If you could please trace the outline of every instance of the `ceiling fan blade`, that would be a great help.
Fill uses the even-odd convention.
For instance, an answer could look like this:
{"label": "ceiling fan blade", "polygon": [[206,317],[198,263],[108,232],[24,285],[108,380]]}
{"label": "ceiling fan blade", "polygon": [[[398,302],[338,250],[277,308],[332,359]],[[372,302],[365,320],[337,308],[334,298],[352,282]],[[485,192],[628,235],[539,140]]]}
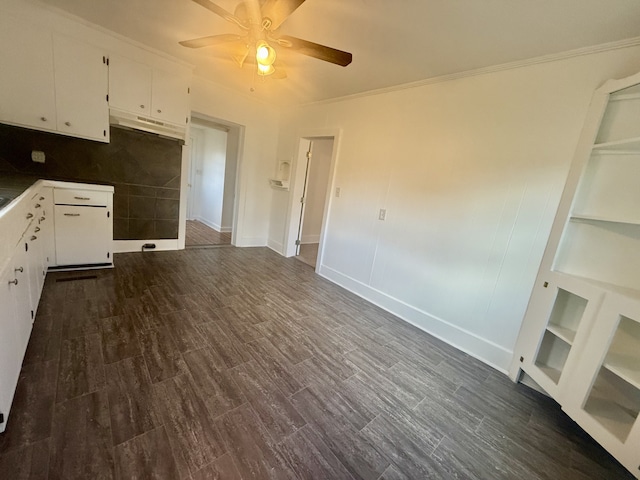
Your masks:
{"label": "ceiling fan blade", "polygon": [[268,18],[271,22],[270,30],[276,30],[299,6],[303,4],[305,0],[266,0],[262,6],[261,10],[263,19]]}
{"label": "ceiling fan blade", "polygon": [[234,42],[241,40],[242,37],[240,35],[230,34],[220,34],[222,35],[217,35],[202,37],[194,39],[179,42],[179,44],[185,47],[194,48],[199,48],[216,45]]}
{"label": "ceiling fan blade", "polygon": [[296,51],[299,53],[331,63],[345,67],[352,62],[352,53],[339,50],[295,37],[283,35],[276,38],[276,41],[282,46]]}
{"label": "ceiling fan blade", "polygon": [[234,23],[244,29],[249,29],[240,19],[223,8],[212,2],[208,0],[191,0],[228,21]]}

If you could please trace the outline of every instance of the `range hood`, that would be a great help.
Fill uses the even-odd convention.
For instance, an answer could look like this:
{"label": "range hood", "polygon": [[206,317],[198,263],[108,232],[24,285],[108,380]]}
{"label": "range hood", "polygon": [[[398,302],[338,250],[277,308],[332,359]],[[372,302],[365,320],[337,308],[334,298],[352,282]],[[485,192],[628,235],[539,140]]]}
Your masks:
{"label": "range hood", "polygon": [[109,119],[110,125],[118,127],[127,128],[148,132],[162,136],[185,141],[186,127],[163,122],[158,120],[114,109],[110,109],[110,114]]}

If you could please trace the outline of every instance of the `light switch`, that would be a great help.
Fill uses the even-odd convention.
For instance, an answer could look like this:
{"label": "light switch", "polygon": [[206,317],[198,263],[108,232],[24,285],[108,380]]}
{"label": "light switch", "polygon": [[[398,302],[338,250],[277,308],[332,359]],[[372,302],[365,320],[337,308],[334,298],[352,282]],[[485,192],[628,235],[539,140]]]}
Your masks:
{"label": "light switch", "polygon": [[336,197],[340,197],[341,191],[340,187],[336,187],[335,191],[335,195]]}
{"label": "light switch", "polygon": [[380,209],[379,214],[379,220],[384,221],[386,218],[386,209]]}

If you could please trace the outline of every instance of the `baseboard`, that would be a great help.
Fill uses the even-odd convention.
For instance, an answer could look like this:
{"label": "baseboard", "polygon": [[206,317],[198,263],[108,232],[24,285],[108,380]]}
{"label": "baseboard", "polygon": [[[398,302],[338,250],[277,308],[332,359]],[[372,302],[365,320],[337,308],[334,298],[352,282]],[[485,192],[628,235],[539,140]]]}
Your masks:
{"label": "baseboard", "polygon": [[272,239],[268,239],[267,243],[267,247],[279,254],[282,255],[284,250],[282,242],[279,242]]}
{"label": "baseboard", "polygon": [[267,246],[267,239],[263,237],[244,237],[237,240],[235,246],[240,247],[263,247]]}
{"label": "baseboard", "polygon": [[212,222],[201,217],[197,217],[196,220],[210,227],[219,232],[223,231],[221,226]]}
{"label": "baseboard", "polygon": [[442,319],[416,308],[337,271],[322,264],[316,273],[356,294],[407,322],[483,362],[507,375],[513,352],[473,333],[456,326]]}
{"label": "baseboard", "polygon": [[232,227],[230,226],[228,227],[221,227],[219,231],[222,233],[231,233],[232,231]]}
{"label": "baseboard", "polygon": [[159,251],[178,250],[178,239],[164,239],[156,240],[150,239],[152,240],[114,240],[114,253],[141,252],[143,245],[151,243],[156,245],[156,248],[152,250],[150,249],[144,251]]}
{"label": "baseboard", "polygon": [[318,234],[316,235],[303,235],[301,238],[301,244],[312,244],[319,243],[320,239],[320,235]]}

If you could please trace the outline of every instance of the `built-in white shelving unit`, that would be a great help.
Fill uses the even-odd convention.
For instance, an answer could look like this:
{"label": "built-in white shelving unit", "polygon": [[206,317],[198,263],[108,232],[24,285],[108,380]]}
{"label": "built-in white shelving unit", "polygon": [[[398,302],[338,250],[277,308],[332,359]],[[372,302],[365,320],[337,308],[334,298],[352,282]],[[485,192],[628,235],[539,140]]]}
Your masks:
{"label": "built-in white shelving unit", "polygon": [[518,381],[522,370],[560,403],[565,411],[636,476],[640,478],[640,324],[640,74],[627,79],[607,82],[594,96],[545,252],[518,341],[511,376]]}

